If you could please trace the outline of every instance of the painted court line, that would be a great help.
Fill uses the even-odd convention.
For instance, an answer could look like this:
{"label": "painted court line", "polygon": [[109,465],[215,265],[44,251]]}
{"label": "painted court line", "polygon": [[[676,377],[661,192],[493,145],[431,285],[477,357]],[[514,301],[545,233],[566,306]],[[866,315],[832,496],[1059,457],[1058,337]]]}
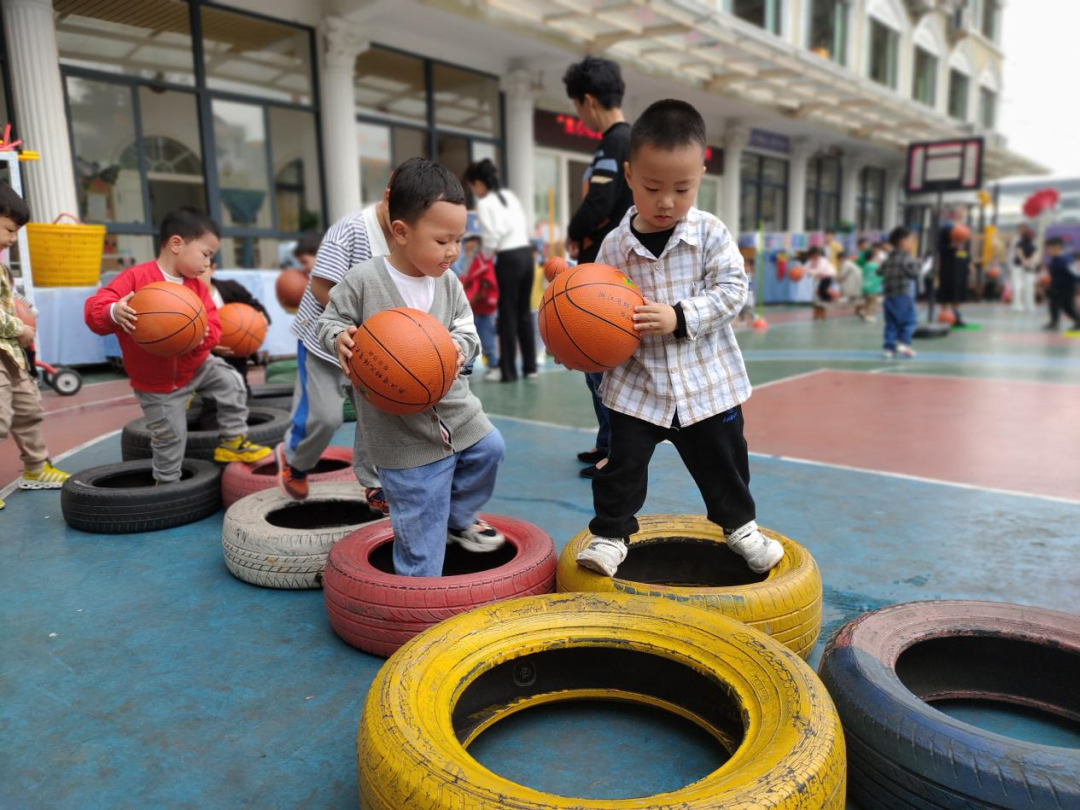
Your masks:
{"label": "painted court line", "polygon": [[[113,437],[121,433],[123,429],[116,429],[64,451],[52,458],[52,462],[60,462],[76,453],[88,448],[99,442]],[[0,489],[0,499],[5,498],[17,489],[17,484],[18,478],[16,478],[2,489]]]}
{"label": "painted court line", "polygon": [[967,377],[944,374],[937,374],[926,372],[909,371],[903,366],[894,365],[867,372],[848,370],[836,370],[841,373],[867,373],[885,376],[910,377],[943,380],[984,380],[1013,382],[1019,384],[1025,384],[1048,385],[1070,387],[1080,387],[1078,383],[1054,380],[1020,380],[1008,378],[978,377]]}

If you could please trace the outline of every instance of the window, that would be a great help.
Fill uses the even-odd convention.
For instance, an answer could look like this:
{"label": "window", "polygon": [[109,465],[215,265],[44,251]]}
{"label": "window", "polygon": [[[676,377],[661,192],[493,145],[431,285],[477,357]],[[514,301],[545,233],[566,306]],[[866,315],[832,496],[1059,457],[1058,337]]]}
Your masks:
{"label": "window", "polygon": [[966,121],[968,117],[968,97],[970,80],[968,76],[953,68],[950,72],[950,81],[948,107],[949,115],[959,120]]}
{"label": "window", "polygon": [[811,51],[825,58],[830,59],[842,65],[846,64],[847,40],[847,22],[848,0],[812,0],[810,14],[808,45]]}
{"label": "window", "polygon": [[979,23],[982,34],[988,39],[994,42],[998,42],[1001,10],[999,0],[983,0],[983,4],[981,16]]}
{"label": "window", "polygon": [[372,47],[357,58],[355,81],[355,97],[358,110],[362,113],[386,119],[403,121],[426,125],[428,121],[428,111],[424,61],[420,58],[376,47]]}
{"label": "window", "polygon": [[727,0],[727,7],[730,13],[737,17],[774,33],[780,33],[779,20],[780,0]]}
{"label": "window", "polygon": [[870,28],[869,76],[874,81],[894,89],[897,87],[899,33],[876,19],[870,19]]}
{"label": "window", "polygon": [[741,161],[740,231],[747,233],[757,231],[760,224],[767,233],[787,230],[788,161],[744,151]]}
{"label": "window", "polygon": [[441,64],[434,64],[432,76],[436,126],[498,138],[501,133],[501,113],[498,82],[495,78]]}
{"label": "window", "polygon": [[698,191],[695,206],[701,210],[714,214],[719,214],[720,206],[720,179],[714,175],[707,175],[702,178]]}
{"label": "window", "polygon": [[913,99],[933,108],[936,103],[936,82],[938,66],[938,61],[936,57],[921,47],[916,46],[914,56]]}
{"label": "window", "polygon": [[884,170],[870,167],[866,167],[861,171],[859,180],[858,215],[857,228],[862,231],[869,231],[882,230],[884,226],[884,197],[886,174]]}
{"label": "window", "polygon": [[829,156],[822,156],[810,160],[807,171],[806,216],[805,228],[809,231],[823,231],[835,228],[839,219],[842,170],[839,158]]}
{"label": "window", "polygon": [[982,126],[989,130],[993,130],[996,125],[997,94],[992,90],[983,86],[980,90],[980,97],[979,120]]}
{"label": "window", "polygon": [[4,124],[13,123],[13,115],[14,111],[10,103],[9,80],[7,69],[6,48],[6,40],[3,27],[2,13],[0,13],[0,133]]}
{"label": "window", "polygon": [[322,189],[318,157],[317,127],[314,113],[290,108],[268,107],[268,114],[273,178],[276,207],[276,229],[285,233],[320,233],[325,227],[322,215]]}

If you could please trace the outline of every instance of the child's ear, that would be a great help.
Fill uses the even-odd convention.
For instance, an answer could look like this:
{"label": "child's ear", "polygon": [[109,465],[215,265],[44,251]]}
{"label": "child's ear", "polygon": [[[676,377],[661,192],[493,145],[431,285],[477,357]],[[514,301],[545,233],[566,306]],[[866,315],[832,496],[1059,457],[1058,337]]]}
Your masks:
{"label": "child's ear", "polygon": [[631,173],[631,169],[629,161],[624,161],[624,175],[628,185],[631,181],[632,176]]}
{"label": "child's ear", "polygon": [[403,246],[408,242],[409,228],[407,223],[402,220],[394,220],[391,224],[391,231],[397,243]]}

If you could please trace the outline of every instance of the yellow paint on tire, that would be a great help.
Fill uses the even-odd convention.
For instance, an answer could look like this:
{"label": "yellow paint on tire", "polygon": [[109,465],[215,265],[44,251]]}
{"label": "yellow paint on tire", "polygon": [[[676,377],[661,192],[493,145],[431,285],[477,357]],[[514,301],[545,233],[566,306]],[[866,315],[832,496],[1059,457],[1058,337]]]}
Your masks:
{"label": "yellow paint on tire", "polygon": [[[359,725],[357,751],[361,807],[365,810],[618,810],[770,808],[774,810],[842,810],[845,803],[846,760],[843,736],[834,706],[817,677],[794,653],[766,636],[715,611],[705,611],[669,600],[609,594],[554,594],[495,603],[445,621],[409,641],[380,670],[368,694]],[[679,790],[648,797],[597,800],[562,797],[516,784],[488,770],[468,754],[465,746],[501,717],[531,706],[563,700],[599,698],[649,704],[673,711],[700,724],[734,753],[718,770]],[[649,656],[655,667],[684,672],[722,697],[739,727],[740,740],[729,739],[678,693],[665,699],[641,692],[568,685],[564,679],[617,678],[611,671],[545,670],[540,663],[529,680],[513,681],[523,689],[520,696],[507,693],[503,704],[482,707],[462,720],[459,698],[489,693],[472,687],[476,681],[519,665],[525,656],[544,662],[543,654],[584,654]],[[716,706],[706,693],[694,706]],[[563,679],[562,688],[549,688],[548,678]]]}
{"label": "yellow paint on tire", "polygon": [[[761,529],[765,535],[778,541],[784,546],[785,556],[764,581],[752,584],[712,587],[659,585],[605,577],[576,565],[576,556],[594,537],[587,529],[574,537],[565,545],[558,562],[556,588],[558,592],[619,593],[663,598],[719,612],[774,637],[805,659],[809,656],[820,633],[822,618],[822,583],[817,564],[806,549],[791,539],[767,529]],[[640,531],[630,538],[631,554],[634,546],[665,542],[673,538],[690,538],[724,544],[723,529],[703,517],[688,515],[650,515],[639,517]]]}

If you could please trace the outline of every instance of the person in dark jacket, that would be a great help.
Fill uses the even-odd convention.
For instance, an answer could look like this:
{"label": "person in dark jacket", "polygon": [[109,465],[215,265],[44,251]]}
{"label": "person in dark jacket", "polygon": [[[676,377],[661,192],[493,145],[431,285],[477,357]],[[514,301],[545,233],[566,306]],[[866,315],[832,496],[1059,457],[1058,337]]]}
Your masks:
{"label": "person in dark jacket", "polygon": [[1049,259],[1050,284],[1048,293],[1050,320],[1045,329],[1054,331],[1058,331],[1060,316],[1063,312],[1073,320],[1075,330],[1080,330],[1080,318],[1076,306],[1076,294],[1078,278],[1064,252],[1064,240],[1059,237],[1052,237],[1046,241],[1046,252]]}
{"label": "person in dark jacket", "polygon": [[[582,263],[594,262],[604,238],[617,227],[632,203],[632,195],[625,176],[625,165],[629,156],[630,126],[626,121],[621,108],[625,87],[618,63],[591,56],[569,67],[563,79],[567,93],[585,126],[604,135],[585,176],[587,190],[583,202],[567,227],[567,245],[571,257]],[[603,374],[585,374],[599,426],[595,447],[578,455],[578,459],[590,465],[582,470],[582,477],[591,478],[606,464],[610,443],[610,425],[607,410],[597,393]]]}
{"label": "person in dark jacket", "polygon": [[[271,323],[270,315],[263,305],[239,282],[225,279],[213,279],[218,264],[212,260],[207,271],[200,279],[207,287],[211,297],[218,308],[230,303],[243,303],[251,306],[263,315],[268,325]],[[239,371],[249,392],[250,388],[247,382],[248,357],[236,357],[228,347],[220,345],[214,348],[213,352]]]}

